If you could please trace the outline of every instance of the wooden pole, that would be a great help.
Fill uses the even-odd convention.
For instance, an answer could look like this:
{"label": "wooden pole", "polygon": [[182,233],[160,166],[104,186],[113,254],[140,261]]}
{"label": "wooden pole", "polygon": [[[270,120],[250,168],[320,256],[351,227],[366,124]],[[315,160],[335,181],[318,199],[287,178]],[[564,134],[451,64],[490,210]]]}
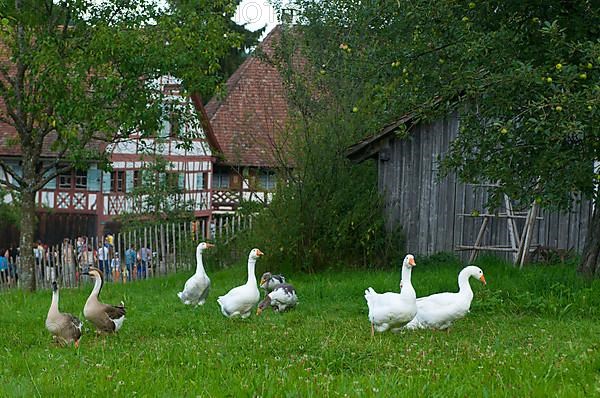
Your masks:
{"label": "wooden pole", "polygon": [[[159,249],[159,240],[158,229],[157,225],[154,225],[153,230],[154,228],[154,241],[156,246],[157,254],[157,261],[160,265],[159,257],[158,259]],[[159,269],[159,271],[163,271],[161,270]]]}
{"label": "wooden pole", "polygon": [[173,249],[172,251],[173,267],[174,272],[177,272],[177,243],[176,236],[175,223],[172,223],[172,237],[173,241],[172,245]]}
{"label": "wooden pole", "polygon": [[160,228],[160,239],[161,259],[161,263],[162,263],[165,270],[166,273],[167,271],[167,263],[166,246],[165,237],[166,239],[165,229],[165,225],[161,223]]}
{"label": "wooden pole", "polygon": [[[480,246],[480,242],[482,239],[485,232],[485,230],[489,221],[489,217],[484,217],[484,219],[481,226],[475,241],[474,246],[475,247],[476,247]],[[476,258],[478,253],[478,249],[474,249],[471,253],[469,259],[469,263],[473,263]]]}
{"label": "wooden pole", "polygon": [[526,228],[523,249],[521,250],[522,256],[520,259],[519,268],[522,269],[524,265],[528,260],[529,254],[529,249],[531,242],[533,234],[533,230],[535,223],[539,206],[535,201],[530,210],[530,216],[528,219],[529,223]]}
{"label": "wooden pole", "polygon": [[[144,237],[143,235],[144,240],[143,245],[144,251],[146,258],[146,260],[145,279],[148,279],[150,271],[150,260],[148,256],[148,240],[147,229],[148,228],[144,227]],[[154,273],[154,269],[152,272]]]}
{"label": "wooden pole", "polygon": [[504,198],[506,210],[508,216],[507,221],[508,232],[509,236],[509,240],[512,248],[515,249],[515,253],[512,254],[513,260],[513,265],[517,260],[517,240],[518,242],[517,234],[518,234],[515,221],[512,217],[513,211],[512,206],[509,199],[505,193]]}

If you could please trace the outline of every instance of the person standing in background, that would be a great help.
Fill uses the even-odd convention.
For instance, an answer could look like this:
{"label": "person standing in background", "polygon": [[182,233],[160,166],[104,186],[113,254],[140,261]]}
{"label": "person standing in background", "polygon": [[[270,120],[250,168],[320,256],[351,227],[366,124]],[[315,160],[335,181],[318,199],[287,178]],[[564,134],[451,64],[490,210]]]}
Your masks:
{"label": "person standing in background", "polygon": [[40,274],[43,279],[45,274],[43,265],[44,253],[44,248],[40,240],[38,240],[36,245],[34,246],[33,250],[35,258],[36,268],[36,270],[39,270],[39,276]]}
{"label": "person standing in background", "polygon": [[120,270],[121,272],[120,266],[120,262],[119,253],[115,252],[110,265],[112,276],[114,282],[118,282],[120,278]]}
{"label": "person standing in background", "polygon": [[95,262],[94,252],[91,245],[87,244],[83,248],[81,259],[81,274],[83,274],[83,281],[86,282],[89,280],[89,276],[87,275],[91,266],[93,266]]}
{"label": "person standing in background", "polygon": [[142,246],[138,254],[140,264],[138,267],[138,279],[145,278],[146,278],[147,271],[148,257],[148,249],[144,246]]}
{"label": "person standing in background", "polygon": [[104,244],[98,244],[97,255],[99,269],[104,273],[106,280],[110,280],[109,254],[109,250]]}
{"label": "person standing in background", "polygon": [[61,261],[65,269],[66,275],[63,276],[64,280],[68,283],[69,286],[74,286],[75,274],[75,255],[74,251],[73,246],[68,238],[65,238],[63,241],[61,253]]}
{"label": "person standing in background", "polygon": [[131,278],[135,278],[137,253],[136,254],[135,245],[132,244],[126,251],[125,254],[125,261],[127,272],[127,280],[131,282]]}
{"label": "person standing in background", "polygon": [[[7,257],[5,257],[5,251],[4,249],[0,249],[0,284],[10,284],[9,266]],[[6,250],[6,255],[8,252],[8,250]]]}

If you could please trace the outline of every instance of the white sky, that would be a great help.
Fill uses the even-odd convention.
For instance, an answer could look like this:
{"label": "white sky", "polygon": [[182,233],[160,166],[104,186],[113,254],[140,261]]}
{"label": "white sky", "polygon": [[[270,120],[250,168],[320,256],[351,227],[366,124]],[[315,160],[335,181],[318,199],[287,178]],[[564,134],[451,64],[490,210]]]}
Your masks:
{"label": "white sky", "polygon": [[[261,41],[278,23],[278,17],[274,9],[271,5],[269,0],[243,0],[240,4],[233,19],[236,23],[241,24],[247,23],[247,30],[254,31],[263,27],[266,25],[265,31],[260,39]],[[155,0],[155,4],[161,7],[165,6],[165,0]],[[97,3],[101,3],[105,0],[92,0]]]}
{"label": "white sky", "polygon": [[261,39],[265,37],[267,33],[275,27],[278,23],[278,16],[268,0],[243,0],[238,7],[234,20],[239,24],[248,23],[247,30],[254,31],[263,27],[266,25],[266,28]]}

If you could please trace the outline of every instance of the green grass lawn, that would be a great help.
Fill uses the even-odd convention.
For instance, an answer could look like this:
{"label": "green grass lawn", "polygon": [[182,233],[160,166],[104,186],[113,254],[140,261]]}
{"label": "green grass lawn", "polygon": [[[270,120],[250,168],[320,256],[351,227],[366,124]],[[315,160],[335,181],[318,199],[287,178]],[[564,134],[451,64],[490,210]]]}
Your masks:
{"label": "green grass lawn", "polygon": [[[182,396],[231,397],[418,396],[428,397],[521,396],[600,396],[600,282],[586,283],[577,279],[572,266],[531,267],[520,272],[492,259],[479,262],[489,283],[487,287],[472,279],[475,296],[470,314],[447,331],[428,331],[377,334],[371,339],[363,290],[372,285],[377,291],[398,290],[399,271],[333,271],[312,275],[287,275],[298,291],[301,303],[294,311],[280,315],[269,311],[245,320],[223,318],[215,298],[235,286],[246,282],[245,265],[209,273],[214,285],[206,306],[193,308],[182,305],[176,296],[190,273],[181,273],[160,279],[123,285],[105,285],[102,300],[112,304],[124,299],[128,312],[123,329],[117,335],[97,337],[87,321],[80,349],[55,347],[44,323],[51,296],[49,290],[36,293],[8,292],[0,294],[0,396]],[[441,257],[419,262],[412,275],[417,295],[456,290],[456,277],[461,265]],[[82,308],[92,286],[61,291],[60,309],[82,317]],[[257,274],[263,273],[259,260]]]}

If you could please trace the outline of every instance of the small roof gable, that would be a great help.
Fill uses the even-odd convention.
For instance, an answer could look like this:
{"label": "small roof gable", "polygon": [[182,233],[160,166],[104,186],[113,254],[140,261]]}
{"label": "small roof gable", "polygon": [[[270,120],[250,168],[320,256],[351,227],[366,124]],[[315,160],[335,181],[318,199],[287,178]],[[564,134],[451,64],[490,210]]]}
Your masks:
{"label": "small roof gable", "polygon": [[[227,93],[224,98],[213,97],[205,107],[216,138],[221,148],[225,164],[262,167],[272,167],[277,165],[275,154],[275,146],[288,117],[288,104],[283,81],[276,67],[257,56],[256,52],[247,58],[226,83]],[[281,36],[281,27],[275,27],[256,49],[267,57],[272,56],[277,42]]]}
{"label": "small roof gable", "polygon": [[[377,133],[367,137],[346,149],[346,157],[355,163],[359,163],[367,159],[375,156],[385,144],[388,138],[394,134],[400,126],[404,126],[409,130],[420,122],[421,110],[415,110],[401,116],[399,119],[385,126]],[[434,109],[438,107],[443,101],[443,97],[436,97],[427,107]],[[451,102],[455,102],[454,98]]]}
{"label": "small roof gable", "polygon": [[388,137],[395,133],[398,128],[403,125],[409,128],[415,124],[415,113],[410,113],[403,116],[398,120],[385,126],[381,131],[376,134],[372,135],[349,147],[346,151],[346,157],[355,163],[359,163],[376,155],[384,144]]}

